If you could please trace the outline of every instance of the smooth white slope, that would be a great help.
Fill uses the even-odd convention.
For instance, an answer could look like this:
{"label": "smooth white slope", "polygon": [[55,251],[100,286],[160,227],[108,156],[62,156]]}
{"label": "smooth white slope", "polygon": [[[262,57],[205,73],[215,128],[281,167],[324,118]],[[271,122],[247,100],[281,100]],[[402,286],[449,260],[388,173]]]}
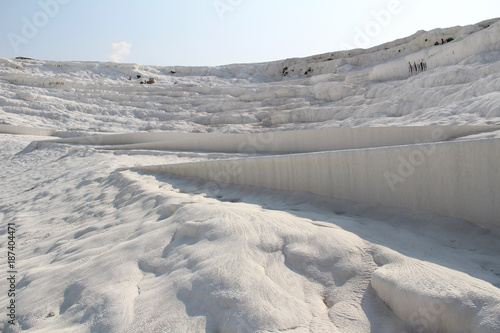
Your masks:
{"label": "smooth white slope", "polygon": [[496,204],[499,200],[500,176],[500,145],[498,140],[487,139],[485,140],[459,141],[448,143],[435,143],[389,147],[378,149],[358,149],[316,153],[258,157],[151,166],[147,166],[139,169],[160,172],[165,172],[183,176],[200,177],[210,182],[211,186],[220,186],[225,183],[255,186],[288,191],[305,191],[320,195],[359,202],[380,204],[384,206],[433,211],[441,215],[465,219],[482,226],[490,228],[500,227],[500,207]]}
{"label": "smooth white slope", "polygon": [[40,128],[22,126],[6,125],[0,125],[0,133],[17,134],[23,135],[38,136],[52,136],[56,134],[55,130]]}
{"label": "smooth white slope", "polygon": [[500,129],[500,126],[407,126],[403,127],[334,128],[309,130],[283,131],[271,131],[255,134],[225,134],[160,132],[86,136],[82,137],[47,140],[53,142],[98,145],[105,145],[104,149],[126,150],[133,149],[154,149],[192,151],[205,151],[235,153],[270,153],[274,154],[297,153],[380,147],[446,141],[459,138],[464,136],[486,134]]}
{"label": "smooth white slope", "polygon": [[456,41],[437,47],[423,49],[406,57],[375,66],[369,77],[370,79],[383,81],[407,78],[411,75],[408,69],[408,63],[414,64],[423,61],[427,64],[428,69],[438,68],[456,64],[474,55],[494,51],[498,51],[500,47],[500,22],[497,22],[480,32],[472,34],[460,41]]}
{"label": "smooth white slope", "polygon": [[500,331],[500,290],[478,279],[473,279],[468,275],[451,271],[440,266],[413,260],[408,260],[404,262],[391,262],[376,270],[372,276],[371,284],[376,291],[378,296],[390,306],[398,317],[414,325],[420,330],[424,329],[434,332],[469,332],[494,333]]}

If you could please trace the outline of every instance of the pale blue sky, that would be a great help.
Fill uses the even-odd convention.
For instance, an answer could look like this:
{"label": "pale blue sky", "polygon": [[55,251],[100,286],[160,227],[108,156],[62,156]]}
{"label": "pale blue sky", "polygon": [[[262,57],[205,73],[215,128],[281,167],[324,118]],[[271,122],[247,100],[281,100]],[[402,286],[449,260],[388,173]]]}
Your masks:
{"label": "pale blue sky", "polygon": [[[0,0],[0,57],[7,58],[22,56],[48,60],[118,61],[154,65],[216,65],[247,62],[259,62],[331,52],[350,47],[368,47],[409,35],[421,29],[428,30],[438,27],[472,24],[489,18],[500,17],[500,1],[494,0],[456,1],[446,0],[356,0],[344,1],[322,0],[108,0]],[[117,51],[112,58],[113,44],[120,43]]]}

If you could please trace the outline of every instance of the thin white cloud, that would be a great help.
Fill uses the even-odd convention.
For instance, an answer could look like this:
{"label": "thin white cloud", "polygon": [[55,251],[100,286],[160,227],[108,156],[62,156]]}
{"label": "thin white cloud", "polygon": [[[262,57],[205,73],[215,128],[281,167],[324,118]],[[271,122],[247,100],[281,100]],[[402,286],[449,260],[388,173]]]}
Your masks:
{"label": "thin white cloud", "polygon": [[131,43],[123,42],[119,42],[117,43],[112,43],[111,48],[112,46],[112,52],[109,56],[109,59],[113,62],[121,62],[124,60],[125,56],[129,54],[132,45]]}

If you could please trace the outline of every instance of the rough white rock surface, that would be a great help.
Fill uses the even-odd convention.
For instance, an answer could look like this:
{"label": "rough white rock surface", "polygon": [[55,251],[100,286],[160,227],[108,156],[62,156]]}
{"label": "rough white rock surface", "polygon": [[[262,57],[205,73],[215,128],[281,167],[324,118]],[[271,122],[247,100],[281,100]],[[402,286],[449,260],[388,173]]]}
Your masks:
{"label": "rough white rock surface", "polygon": [[[498,332],[500,323],[500,237],[495,218],[498,214],[498,147],[499,131],[461,133],[455,142],[452,135],[433,145],[413,145],[435,126],[500,126],[500,22],[493,20],[476,25],[418,32],[412,36],[366,50],[353,50],[259,64],[240,64],[216,67],[161,67],[125,64],[0,59],[0,225],[0,271],[7,272],[7,223],[16,226],[16,325],[9,325],[3,310],[0,330],[4,332],[367,332]],[[267,142],[274,151],[291,152],[309,149],[333,149],[318,138],[339,129],[353,134],[353,139],[342,138],[337,149],[364,148],[298,155],[255,157],[255,153]],[[206,174],[202,166],[221,172],[211,182],[154,171],[172,170]],[[166,150],[155,143],[156,138],[197,139],[182,151]],[[361,204],[300,191],[308,188],[321,190],[321,194],[383,204]],[[415,162],[413,173],[398,170],[401,156]],[[394,183],[394,194],[383,175],[386,170],[406,180]],[[0,304],[8,304],[7,279],[0,280]],[[204,135],[217,136],[216,145],[233,140],[215,153]],[[410,71],[407,62],[423,60],[427,65],[424,71]],[[233,179],[258,182],[259,187],[226,184]],[[310,130],[304,141],[286,131]],[[137,76],[157,79],[154,85],[141,85]],[[417,208],[434,209],[438,205],[446,217]],[[270,131],[281,132],[273,143],[267,140]],[[247,149],[232,152],[243,137]],[[434,42],[454,38],[449,44],[434,46]],[[371,144],[371,148],[357,146],[361,138]],[[103,150],[103,144],[115,144],[114,150]],[[422,148],[425,162],[418,160]],[[384,133],[381,137],[365,133]]]}

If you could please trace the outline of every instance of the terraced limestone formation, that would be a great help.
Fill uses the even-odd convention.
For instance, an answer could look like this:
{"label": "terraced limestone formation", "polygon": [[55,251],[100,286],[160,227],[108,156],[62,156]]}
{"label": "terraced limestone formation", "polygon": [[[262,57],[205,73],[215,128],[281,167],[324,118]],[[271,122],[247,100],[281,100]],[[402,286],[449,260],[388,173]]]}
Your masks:
{"label": "terraced limestone formation", "polygon": [[[15,292],[22,309],[16,327],[2,326],[0,330],[51,332],[368,332],[470,332],[491,333],[500,331],[499,187],[500,133],[500,22],[496,19],[469,26],[423,32],[367,50],[353,50],[259,64],[239,64],[216,67],[165,67],[93,62],[58,62],[27,59],[0,59],[0,186],[0,221],[17,225],[17,255],[22,266]],[[6,293],[0,293],[0,304],[6,304]],[[0,270],[7,271],[5,261],[0,263]],[[154,77],[152,85],[140,82]],[[441,38],[450,43],[434,45]]]}

